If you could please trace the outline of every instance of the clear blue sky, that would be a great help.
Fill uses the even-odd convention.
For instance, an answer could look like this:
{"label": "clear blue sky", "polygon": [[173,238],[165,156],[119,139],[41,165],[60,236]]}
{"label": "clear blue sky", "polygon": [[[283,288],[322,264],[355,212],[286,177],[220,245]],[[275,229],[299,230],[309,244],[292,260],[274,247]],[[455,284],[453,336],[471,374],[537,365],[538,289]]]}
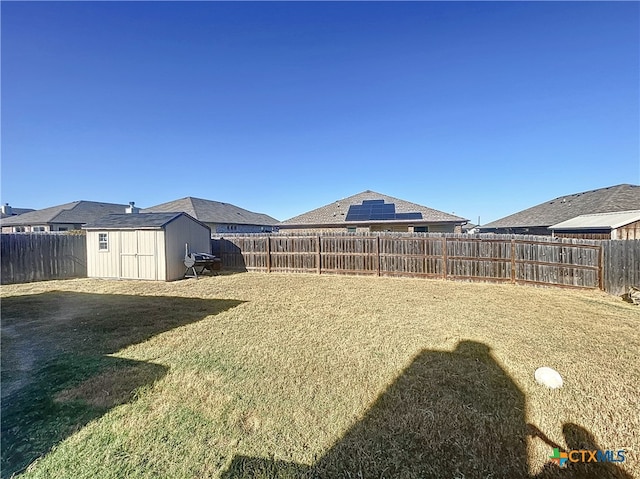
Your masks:
{"label": "clear blue sky", "polygon": [[2,200],[16,207],[42,208],[81,199],[148,206],[188,196],[227,202],[283,220],[367,188],[485,223],[560,195],[624,183],[640,184],[640,3],[636,2],[330,2],[9,2],[1,2]]}

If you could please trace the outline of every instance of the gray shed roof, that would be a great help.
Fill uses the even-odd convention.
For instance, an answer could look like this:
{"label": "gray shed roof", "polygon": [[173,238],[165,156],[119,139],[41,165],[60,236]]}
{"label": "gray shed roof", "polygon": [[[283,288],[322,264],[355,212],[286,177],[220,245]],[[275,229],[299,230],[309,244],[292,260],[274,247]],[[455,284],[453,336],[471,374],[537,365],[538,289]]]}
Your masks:
{"label": "gray shed roof", "polygon": [[167,213],[144,213],[122,214],[112,214],[105,216],[85,225],[83,228],[89,230],[94,230],[98,229],[102,230],[139,229],[161,229],[169,223],[181,216],[185,216],[209,229],[208,227],[189,215],[183,212],[171,212]]}
{"label": "gray shed roof", "polygon": [[129,205],[105,203],[89,201],[76,201],[74,202],[29,212],[1,219],[2,226],[44,225],[47,224],[84,224],[106,215],[114,213],[124,213],[125,208]]}
{"label": "gray shed roof", "polygon": [[640,209],[640,185],[622,184],[608,187],[559,197],[481,226],[481,229],[529,227],[537,226],[546,227],[565,221],[580,215],[622,211]]}
{"label": "gray shed roof", "polygon": [[[382,223],[425,223],[442,222],[465,223],[467,219],[393,197],[367,190],[352,196],[341,199],[329,204],[294,217],[280,223],[281,226],[304,225],[330,225]],[[422,219],[351,221],[347,222],[346,217],[351,205],[360,205],[367,200],[382,200],[386,203],[394,203],[396,213],[418,213],[422,214]]]}
{"label": "gray shed roof", "polygon": [[143,213],[152,212],[171,212],[182,211],[202,222],[209,223],[241,224],[263,226],[269,226],[277,224],[277,220],[265,214],[252,212],[241,208],[231,204],[191,197],[184,198],[150,207],[142,210]]}
{"label": "gray shed roof", "polygon": [[550,226],[549,229],[556,230],[602,229],[615,229],[640,220],[640,210],[627,211],[608,213],[602,213],[587,215],[582,215],[554,225]]}

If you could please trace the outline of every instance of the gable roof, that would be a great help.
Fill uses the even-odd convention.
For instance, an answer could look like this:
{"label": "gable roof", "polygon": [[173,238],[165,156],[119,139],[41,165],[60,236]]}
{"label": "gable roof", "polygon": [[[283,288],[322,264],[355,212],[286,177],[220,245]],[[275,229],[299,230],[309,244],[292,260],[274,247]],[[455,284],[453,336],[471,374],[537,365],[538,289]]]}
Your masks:
{"label": "gable roof", "polygon": [[180,216],[185,216],[209,229],[208,227],[184,212],[173,212],[169,213],[130,213],[110,214],[97,219],[85,225],[82,229],[160,229]]}
{"label": "gable roof", "polygon": [[586,215],[581,215],[563,222],[550,226],[549,229],[556,230],[602,229],[615,229],[640,220],[640,210],[627,211],[607,213],[601,213]]}
{"label": "gable roof", "polygon": [[[332,225],[355,224],[369,224],[373,222],[398,223],[453,222],[457,223],[466,222],[466,219],[420,205],[369,190],[357,194],[337,201],[281,222],[281,226],[294,225]],[[364,221],[346,221],[350,206],[362,205],[363,201],[382,200],[386,203],[395,204],[395,213],[417,213],[421,214],[421,219],[368,220]]]}
{"label": "gable roof", "polygon": [[106,215],[114,213],[124,213],[125,209],[128,205],[96,202],[90,201],[77,201],[69,203],[24,213],[19,215],[1,219],[2,226],[38,225],[52,224],[84,224]]}
{"label": "gable roof", "polygon": [[547,227],[570,219],[580,215],[622,211],[640,209],[640,185],[622,184],[614,186],[563,196],[554,199],[502,218],[482,226],[480,229],[530,227]]}
{"label": "gable roof", "polygon": [[191,197],[187,197],[150,207],[142,210],[143,213],[150,212],[184,212],[196,219],[202,222],[209,223],[219,223],[242,224],[264,226],[274,225],[278,223],[277,220],[265,214],[252,212],[241,208],[231,204]]}

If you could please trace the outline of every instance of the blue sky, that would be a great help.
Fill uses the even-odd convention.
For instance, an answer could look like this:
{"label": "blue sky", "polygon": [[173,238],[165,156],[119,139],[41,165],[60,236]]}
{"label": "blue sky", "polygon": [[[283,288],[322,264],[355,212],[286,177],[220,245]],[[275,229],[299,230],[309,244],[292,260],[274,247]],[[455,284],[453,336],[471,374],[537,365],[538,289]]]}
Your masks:
{"label": "blue sky", "polygon": [[1,200],[15,207],[42,208],[81,199],[148,206],[188,196],[227,202],[283,220],[338,199],[369,189],[485,223],[558,196],[623,183],[640,184],[640,2],[9,2],[1,2],[2,131]]}

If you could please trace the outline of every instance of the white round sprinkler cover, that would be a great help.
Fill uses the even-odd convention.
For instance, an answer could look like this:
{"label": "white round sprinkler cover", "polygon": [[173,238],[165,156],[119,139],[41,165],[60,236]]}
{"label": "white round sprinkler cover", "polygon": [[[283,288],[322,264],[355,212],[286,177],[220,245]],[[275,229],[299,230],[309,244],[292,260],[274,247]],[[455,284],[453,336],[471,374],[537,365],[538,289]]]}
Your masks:
{"label": "white round sprinkler cover", "polygon": [[549,367],[540,367],[535,371],[534,375],[535,379],[538,383],[553,389],[561,388],[563,386],[563,382],[562,378],[558,372],[553,369]]}

